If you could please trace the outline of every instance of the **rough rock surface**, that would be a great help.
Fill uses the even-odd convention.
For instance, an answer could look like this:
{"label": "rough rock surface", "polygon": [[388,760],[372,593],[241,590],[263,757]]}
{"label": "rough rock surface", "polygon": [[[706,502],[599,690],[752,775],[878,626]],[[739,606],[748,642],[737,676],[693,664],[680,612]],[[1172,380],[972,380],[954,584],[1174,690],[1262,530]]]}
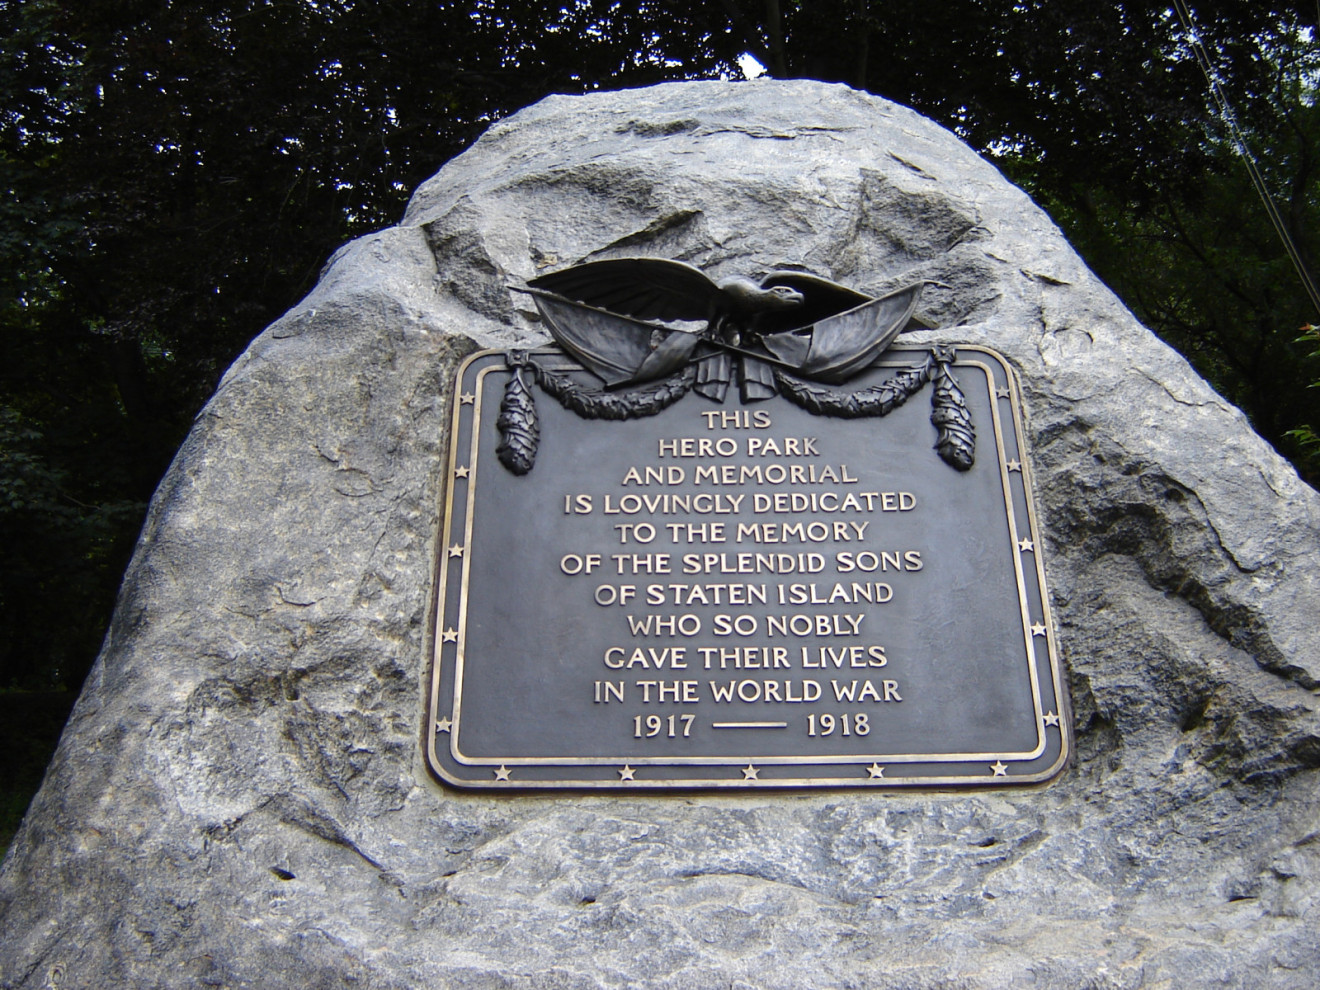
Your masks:
{"label": "rough rock surface", "polygon": [[[545,101],[499,124],[418,191],[402,223],[342,248],[311,295],[256,340],[225,378],[158,491],[103,652],[0,878],[0,986],[584,988],[611,987],[1316,987],[1320,975],[1320,500],[1178,356],[1142,328],[1080,262],[1044,213],[951,135],[906,109],[838,86],[764,81],[690,84]],[[937,280],[923,307],[935,339],[988,343],[1009,355],[1023,381],[1054,604],[1075,712],[1078,757],[1057,783],[1038,789],[985,792],[510,797],[451,793],[427,778],[419,748],[449,380],[458,359],[476,344],[504,346],[543,339],[507,281],[604,252],[680,257],[719,277],[796,263],[859,288],[881,289],[919,275]]]}

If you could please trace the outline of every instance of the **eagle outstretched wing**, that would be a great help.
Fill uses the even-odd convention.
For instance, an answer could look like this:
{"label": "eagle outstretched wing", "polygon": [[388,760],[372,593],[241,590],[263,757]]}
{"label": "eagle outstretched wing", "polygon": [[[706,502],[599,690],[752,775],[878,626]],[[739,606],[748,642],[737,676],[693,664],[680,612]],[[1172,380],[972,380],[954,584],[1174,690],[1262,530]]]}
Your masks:
{"label": "eagle outstretched wing", "polygon": [[682,262],[651,258],[624,258],[584,263],[536,277],[528,281],[528,285],[604,310],[642,320],[710,321],[727,305],[725,295],[719,287],[697,268]]}
{"label": "eagle outstretched wing", "polygon": [[[835,384],[841,383],[869,366],[894,340],[908,324],[924,285],[919,282],[876,299],[835,286],[863,301],[847,309],[830,313],[805,326],[762,335],[761,344],[774,356],[809,379]],[[840,294],[836,294],[836,302],[846,298]],[[808,295],[808,306],[812,305],[812,296]]]}

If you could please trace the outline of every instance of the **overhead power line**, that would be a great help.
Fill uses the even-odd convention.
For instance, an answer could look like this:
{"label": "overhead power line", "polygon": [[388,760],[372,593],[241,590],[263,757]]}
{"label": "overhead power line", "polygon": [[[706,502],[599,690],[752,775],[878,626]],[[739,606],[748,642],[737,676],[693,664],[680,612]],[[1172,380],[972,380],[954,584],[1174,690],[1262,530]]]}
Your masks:
{"label": "overhead power line", "polygon": [[1272,225],[1281,240],[1315,310],[1320,314],[1320,293],[1286,225],[1274,204],[1254,157],[1237,122],[1232,109],[1217,79],[1215,72],[1185,0],[1174,0],[1174,5],[1188,37],[1190,47],[1208,83],[1210,91],[1221,118],[1229,129],[1231,140],[1245,164],[1254,187],[1266,210]]}

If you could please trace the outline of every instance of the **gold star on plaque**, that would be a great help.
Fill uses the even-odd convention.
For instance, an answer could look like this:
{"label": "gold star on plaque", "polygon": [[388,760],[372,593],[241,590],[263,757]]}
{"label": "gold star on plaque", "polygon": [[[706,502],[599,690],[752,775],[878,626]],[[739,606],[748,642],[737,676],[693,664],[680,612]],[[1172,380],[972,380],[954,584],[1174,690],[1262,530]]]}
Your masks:
{"label": "gold star on plaque", "polygon": [[867,768],[870,779],[883,779],[884,768],[876,763],[874,763],[869,767]]}
{"label": "gold star on plaque", "polygon": [[1021,462],[1016,459],[1007,462],[1006,468],[1010,472],[1020,472],[1022,469]]}
{"label": "gold star on plaque", "polygon": [[466,392],[460,394],[460,403],[466,405],[474,404],[475,400],[475,394]]}
{"label": "gold star on plaque", "polygon": [[1000,761],[996,761],[996,763],[992,764],[991,769],[993,772],[993,776],[1006,776],[1007,766]]}
{"label": "gold star on plaque", "polygon": [[451,642],[456,643],[458,642],[458,631],[450,626],[442,631],[442,644]]}
{"label": "gold star on plaque", "polygon": [[758,780],[759,769],[749,763],[749,765],[741,770],[745,780]]}
{"label": "gold star on plaque", "polygon": [[1006,399],[1010,397],[1010,390],[1006,387],[998,387],[996,390],[996,397],[1002,399]]}
{"label": "gold star on plaque", "polygon": [[461,557],[465,549],[461,545],[455,544],[448,548],[448,553],[449,557]]}
{"label": "gold star on plaque", "polygon": [[450,732],[452,727],[452,722],[447,718],[441,718],[436,724],[436,732],[441,733]]}
{"label": "gold star on plaque", "polygon": [[1029,551],[1034,552],[1034,542],[1028,539],[1019,540],[1018,546],[1019,550],[1024,552]]}
{"label": "gold star on plaque", "polygon": [[509,781],[510,777],[510,770],[502,764],[499,768],[494,771],[495,779],[498,781]]}
{"label": "gold star on plaque", "polygon": [[1030,627],[1030,631],[1033,636],[1043,636],[1047,633],[1044,624],[1039,622],[1034,624]]}
{"label": "gold star on plaque", "polygon": [[618,772],[620,775],[621,781],[631,781],[635,780],[635,770],[626,764]]}
{"label": "gold star on plaque", "polygon": [[1060,722],[1059,716],[1055,712],[1050,712],[1042,716],[1043,724],[1048,727],[1051,726],[1055,727],[1059,726]]}
{"label": "gold star on plaque", "polygon": [[460,466],[455,469],[455,478],[466,478],[469,476],[470,470],[465,464],[464,466]]}

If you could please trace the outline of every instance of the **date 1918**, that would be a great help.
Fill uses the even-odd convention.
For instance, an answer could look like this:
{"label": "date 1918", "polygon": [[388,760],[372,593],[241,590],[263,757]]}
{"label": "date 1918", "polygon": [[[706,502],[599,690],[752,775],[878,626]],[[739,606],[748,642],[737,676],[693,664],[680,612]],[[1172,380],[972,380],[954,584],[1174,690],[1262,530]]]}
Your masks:
{"label": "date 1918", "polygon": [[838,731],[845,737],[852,735],[864,736],[870,733],[869,717],[866,712],[852,714],[846,712],[838,716],[826,713],[817,715],[813,713],[808,716],[808,736],[829,736]]}

